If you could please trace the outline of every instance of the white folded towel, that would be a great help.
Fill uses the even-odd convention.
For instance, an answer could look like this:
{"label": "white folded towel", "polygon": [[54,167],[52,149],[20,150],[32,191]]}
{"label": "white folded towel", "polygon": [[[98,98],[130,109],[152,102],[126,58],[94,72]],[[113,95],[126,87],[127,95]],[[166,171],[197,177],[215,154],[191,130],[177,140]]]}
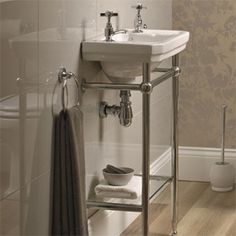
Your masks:
{"label": "white folded towel", "polygon": [[95,187],[95,191],[96,195],[100,197],[117,198],[130,199],[134,199],[138,198],[141,194],[142,188],[141,189],[142,184],[142,180],[141,177],[135,176],[133,176],[129,183],[127,185],[123,186],[114,186],[110,185],[104,181],[103,181],[98,185]]}

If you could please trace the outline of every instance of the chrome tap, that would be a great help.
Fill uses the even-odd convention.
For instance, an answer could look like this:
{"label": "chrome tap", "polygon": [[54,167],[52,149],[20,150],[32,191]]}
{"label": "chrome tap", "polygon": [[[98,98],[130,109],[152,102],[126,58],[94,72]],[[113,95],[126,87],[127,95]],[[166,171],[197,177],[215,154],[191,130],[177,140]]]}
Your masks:
{"label": "chrome tap", "polygon": [[106,39],[106,41],[112,41],[112,35],[116,32],[113,29],[113,27],[111,23],[111,17],[114,16],[118,16],[118,13],[114,13],[111,11],[106,11],[105,13],[101,13],[100,16],[105,17],[107,17],[107,21],[105,30],[104,31]]}
{"label": "chrome tap", "polygon": [[125,29],[122,29],[114,31],[112,35],[119,34],[126,34],[128,31]]}
{"label": "chrome tap", "polygon": [[145,24],[143,25],[142,17],[141,14],[141,10],[143,9],[147,9],[147,7],[143,7],[143,5],[139,3],[138,2],[137,6],[132,6],[133,9],[134,7],[137,11],[137,14],[135,19],[134,22],[134,31],[135,33],[139,33],[144,32],[140,29],[144,26],[144,28],[147,28],[147,25]]}
{"label": "chrome tap", "polygon": [[120,106],[114,105],[108,105],[108,103],[103,101],[100,103],[99,114],[101,118],[105,118],[109,115],[118,116],[119,118],[120,123],[122,126],[129,127],[132,123],[133,114],[130,99],[129,99],[131,96],[130,90],[121,90],[120,93],[121,102],[120,100]]}

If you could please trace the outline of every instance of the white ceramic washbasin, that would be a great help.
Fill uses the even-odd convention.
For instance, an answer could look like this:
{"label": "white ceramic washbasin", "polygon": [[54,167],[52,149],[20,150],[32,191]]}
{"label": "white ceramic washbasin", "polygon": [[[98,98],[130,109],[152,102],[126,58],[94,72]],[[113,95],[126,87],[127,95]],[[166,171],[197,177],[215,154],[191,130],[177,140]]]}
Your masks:
{"label": "white ceramic washbasin", "polygon": [[142,63],[151,63],[151,67],[156,67],[160,62],[184,50],[189,39],[189,32],[184,31],[166,30],[145,30],[141,33],[135,33],[131,30],[129,30],[124,34],[120,33],[113,36],[113,42],[106,42],[104,37],[98,37],[94,39],[83,41],[82,54],[84,60],[91,61],[100,61],[104,71],[110,80],[114,82],[129,81],[134,79],[142,74]]}

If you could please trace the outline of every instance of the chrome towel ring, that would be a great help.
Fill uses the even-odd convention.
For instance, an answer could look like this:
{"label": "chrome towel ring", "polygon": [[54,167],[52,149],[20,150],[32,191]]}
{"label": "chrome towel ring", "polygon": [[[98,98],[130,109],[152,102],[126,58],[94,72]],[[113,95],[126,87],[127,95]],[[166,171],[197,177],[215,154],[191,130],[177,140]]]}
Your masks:
{"label": "chrome towel ring", "polygon": [[[69,102],[68,95],[68,90],[67,81],[72,78],[73,78],[76,84],[79,93],[79,83],[77,78],[75,74],[71,72],[67,72],[66,68],[62,67],[59,71],[58,73],[58,77],[57,81],[53,90],[52,101],[52,115],[54,115],[53,103],[54,99],[55,92],[58,86],[62,85],[61,98],[61,102],[63,111],[65,112],[65,111],[68,107]],[[79,95],[77,100],[76,105],[79,105]]]}

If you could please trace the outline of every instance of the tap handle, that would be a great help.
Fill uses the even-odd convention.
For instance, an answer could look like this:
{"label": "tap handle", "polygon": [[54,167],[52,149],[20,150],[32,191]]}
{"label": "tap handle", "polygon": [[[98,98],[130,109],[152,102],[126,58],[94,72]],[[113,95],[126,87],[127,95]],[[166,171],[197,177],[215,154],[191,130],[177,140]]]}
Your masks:
{"label": "tap handle", "polygon": [[106,12],[102,13],[100,13],[100,16],[103,17],[108,17],[109,19],[113,16],[118,16],[118,13],[116,13],[112,11],[107,10]]}
{"label": "tap handle", "polygon": [[136,5],[131,7],[137,9],[139,11],[143,9],[147,9],[148,8],[144,6],[140,3],[139,3]]}

